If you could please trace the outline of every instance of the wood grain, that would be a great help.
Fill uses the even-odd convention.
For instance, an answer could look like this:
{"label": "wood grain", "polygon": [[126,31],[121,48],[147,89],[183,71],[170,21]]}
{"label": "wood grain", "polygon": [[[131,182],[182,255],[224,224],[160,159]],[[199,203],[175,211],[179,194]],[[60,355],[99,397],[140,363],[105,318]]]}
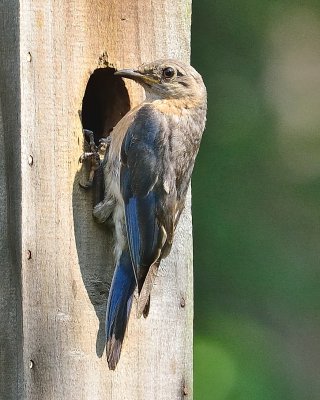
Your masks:
{"label": "wood grain", "polygon": [[[19,65],[16,98],[17,108],[21,113],[21,150],[18,159],[21,165],[20,189],[21,205],[17,215],[18,237],[15,249],[20,254],[22,269],[21,281],[23,340],[22,348],[23,364],[22,399],[147,400],[192,399],[192,331],[193,309],[192,274],[192,233],[189,195],[187,207],[179,226],[171,255],[162,263],[153,293],[149,318],[136,319],[134,306],[120,362],[115,372],[108,371],[104,350],[104,318],[108,288],[111,282],[113,266],[112,236],[108,230],[95,224],[91,216],[91,196],[79,188],[79,179],[84,179],[86,171],[80,171],[78,159],[83,150],[83,137],[78,113],[90,74],[107,63],[117,68],[132,67],[154,59],[171,57],[188,61],[190,53],[191,2],[183,0],[157,2],[153,0],[121,1],[83,0],[20,0],[19,60],[17,53],[15,62]],[[139,86],[133,83],[127,83],[132,107],[141,100],[143,93]],[[17,385],[17,375],[22,376],[17,368],[10,378],[13,385]],[[19,274],[13,277],[15,288],[20,288]],[[10,399],[19,398],[16,392]],[[29,250],[32,258],[25,257]],[[7,177],[6,168],[1,174]]]}

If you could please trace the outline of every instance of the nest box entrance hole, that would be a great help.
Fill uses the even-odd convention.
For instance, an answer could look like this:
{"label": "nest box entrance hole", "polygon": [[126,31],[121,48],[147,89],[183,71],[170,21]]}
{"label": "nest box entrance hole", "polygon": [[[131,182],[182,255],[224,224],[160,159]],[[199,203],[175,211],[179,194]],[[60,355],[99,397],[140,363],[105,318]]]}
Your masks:
{"label": "nest box entrance hole", "polygon": [[117,122],[130,110],[130,101],[128,93],[124,83],[120,76],[114,76],[115,68],[108,67],[106,68],[98,68],[92,73],[87,84],[82,105],[82,124],[83,128],[93,131],[95,142],[97,146],[100,139],[108,136]]}

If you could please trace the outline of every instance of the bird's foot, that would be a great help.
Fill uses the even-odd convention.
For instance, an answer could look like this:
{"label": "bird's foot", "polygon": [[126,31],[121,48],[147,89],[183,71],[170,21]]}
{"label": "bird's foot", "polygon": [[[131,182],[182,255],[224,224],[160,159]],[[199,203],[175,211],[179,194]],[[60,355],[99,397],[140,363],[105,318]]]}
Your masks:
{"label": "bird's foot", "polygon": [[97,152],[98,149],[95,143],[93,131],[87,129],[83,129],[83,133],[85,137],[91,151],[92,153]]}
{"label": "bird's foot", "polygon": [[89,152],[85,152],[80,156],[79,161],[81,163],[88,162],[90,167],[89,178],[85,184],[79,183],[80,187],[86,190],[90,189],[93,185],[94,175],[95,177],[95,172],[99,169],[102,164],[102,159],[105,155],[110,145],[111,139],[110,137],[100,139],[99,146],[96,145],[94,139],[94,135],[91,130],[83,129],[83,132],[87,140],[88,145],[90,150]]}
{"label": "bird's foot", "polygon": [[79,161],[81,163],[88,162],[90,166],[89,177],[86,183],[82,184],[83,183],[79,182],[79,186],[84,189],[87,190],[91,188],[93,184],[93,181],[96,170],[100,167],[101,163],[100,156],[98,152],[85,152],[80,156]]}
{"label": "bird's foot", "polygon": [[105,138],[101,138],[99,141],[98,152],[103,155],[106,153],[110,145],[111,141],[111,137],[109,136]]}

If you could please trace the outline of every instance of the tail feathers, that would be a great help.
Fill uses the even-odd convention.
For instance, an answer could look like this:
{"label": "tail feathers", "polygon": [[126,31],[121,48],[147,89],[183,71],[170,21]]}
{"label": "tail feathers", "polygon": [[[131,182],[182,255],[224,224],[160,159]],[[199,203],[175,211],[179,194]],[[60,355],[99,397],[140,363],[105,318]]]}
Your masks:
{"label": "tail feathers", "polygon": [[132,304],[133,295],[136,285],[135,277],[130,256],[128,252],[123,252],[117,265],[114,274],[108,300],[106,320],[106,346],[107,358],[109,369],[113,370],[115,369],[120,357],[122,345],[129,317]]}

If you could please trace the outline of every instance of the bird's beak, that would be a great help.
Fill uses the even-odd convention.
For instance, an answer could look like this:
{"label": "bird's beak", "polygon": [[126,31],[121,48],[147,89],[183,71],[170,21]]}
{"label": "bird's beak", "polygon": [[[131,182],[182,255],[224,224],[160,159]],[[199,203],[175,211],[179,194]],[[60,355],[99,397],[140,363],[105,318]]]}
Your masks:
{"label": "bird's beak", "polygon": [[140,71],[129,69],[122,69],[124,70],[119,70],[114,73],[114,75],[117,75],[122,77],[125,78],[131,79],[141,83],[146,83],[144,84],[152,85],[156,83],[159,83],[159,79],[158,79],[153,75],[145,73],[140,72]]}

